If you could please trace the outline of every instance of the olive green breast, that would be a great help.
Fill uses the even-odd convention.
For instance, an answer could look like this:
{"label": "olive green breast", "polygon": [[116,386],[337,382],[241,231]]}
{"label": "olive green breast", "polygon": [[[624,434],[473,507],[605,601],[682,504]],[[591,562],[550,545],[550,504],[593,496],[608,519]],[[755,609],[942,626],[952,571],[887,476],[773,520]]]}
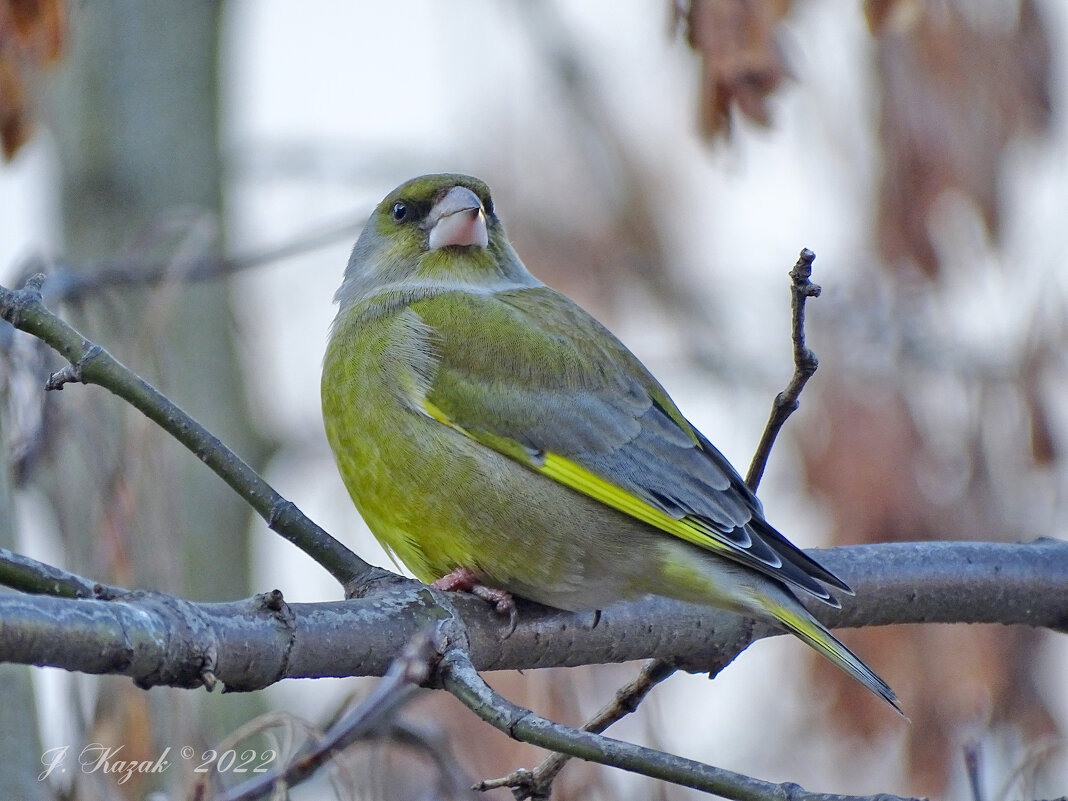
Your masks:
{"label": "olive green breast", "polygon": [[326,432],[348,492],[376,538],[426,583],[462,566],[473,570],[487,583],[547,604],[570,609],[599,608],[616,599],[645,593],[659,571],[659,535],[648,527],[560,484],[434,420],[422,411],[420,403],[435,374],[430,330],[412,309],[405,306],[392,313],[374,317],[351,314],[337,323],[325,358],[321,391]]}

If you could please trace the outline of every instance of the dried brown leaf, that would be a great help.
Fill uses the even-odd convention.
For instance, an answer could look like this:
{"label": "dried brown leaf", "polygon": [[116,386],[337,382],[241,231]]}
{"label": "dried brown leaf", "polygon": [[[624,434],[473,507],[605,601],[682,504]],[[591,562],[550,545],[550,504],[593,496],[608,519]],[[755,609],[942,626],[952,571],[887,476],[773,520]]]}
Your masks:
{"label": "dried brown leaf", "polygon": [[31,135],[33,126],[32,98],[42,72],[57,61],[63,53],[66,35],[66,16],[62,0],[0,0],[0,142],[5,160],[10,160]]}
{"label": "dried brown leaf", "polygon": [[1059,458],[1059,451],[1046,395],[1042,392],[1041,379],[1045,354],[1040,350],[1030,352],[1019,382],[1023,404],[1026,411],[1030,442],[1030,455],[1034,465],[1042,467],[1050,467],[1055,465]]}
{"label": "dried brown leaf", "polygon": [[766,126],[771,122],[766,100],[789,74],[775,34],[777,25],[789,11],[791,0],[692,0],[688,9],[675,8],[685,21],[687,41],[701,58],[700,130],[709,139],[729,135],[734,108],[750,119]]}
{"label": "dried brown leaf", "polygon": [[1050,48],[1046,32],[1032,0],[1019,0],[1014,18],[979,12],[969,0],[925,0],[907,4],[911,12],[878,19],[878,75],[881,93],[880,135],[885,165],[879,200],[878,243],[886,263],[895,269],[910,264],[932,279],[939,273],[939,259],[932,231],[937,203],[950,191],[960,192],[974,204],[991,236],[997,237],[1001,218],[998,178],[1006,146],[1018,133],[1044,130],[1050,119]]}
{"label": "dried brown leaf", "polygon": [[5,159],[9,161],[22,144],[29,138],[31,126],[20,70],[17,64],[4,50],[0,50],[0,144]]}
{"label": "dried brown leaf", "polygon": [[914,13],[918,5],[918,0],[865,0],[863,8],[869,31],[874,35],[880,34],[885,27],[894,24],[896,20],[900,20],[906,15]]}
{"label": "dried brown leaf", "polygon": [[7,7],[14,36],[19,47],[41,63],[50,64],[58,60],[62,53],[65,41],[66,23],[65,9],[61,0],[6,0]]}

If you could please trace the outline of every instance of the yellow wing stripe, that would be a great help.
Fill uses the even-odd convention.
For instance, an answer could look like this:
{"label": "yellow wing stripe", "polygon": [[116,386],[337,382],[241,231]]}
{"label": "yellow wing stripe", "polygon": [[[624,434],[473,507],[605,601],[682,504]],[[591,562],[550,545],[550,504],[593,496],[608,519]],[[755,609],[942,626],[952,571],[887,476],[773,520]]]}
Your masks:
{"label": "yellow wing stripe", "polygon": [[712,533],[695,521],[687,519],[676,519],[570,460],[553,453],[546,453],[543,466],[534,465],[535,470],[555,480],[628,515],[700,547],[724,553],[735,550],[715,539]]}
{"label": "yellow wing stripe", "polygon": [[441,423],[447,426],[455,429],[466,436],[470,437],[471,435],[461,427],[457,426],[434,404],[424,397],[422,400],[422,408],[427,415]]}
{"label": "yellow wing stripe", "polygon": [[[550,452],[545,454],[543,463],[526,462],[532,469],[558,482],[628,515],[700,547],[722,553],[730,553],[736,550],[717,539],[713,531],[691,519],[675,519],[632,494],[620,488],[565,457]],[[424,399],[422,406],[428,416],[476,441],[483,443],[514,458],[515,454],[504,451],[494,439],[475,436],[450,420],[446,414],[428,399]]]}

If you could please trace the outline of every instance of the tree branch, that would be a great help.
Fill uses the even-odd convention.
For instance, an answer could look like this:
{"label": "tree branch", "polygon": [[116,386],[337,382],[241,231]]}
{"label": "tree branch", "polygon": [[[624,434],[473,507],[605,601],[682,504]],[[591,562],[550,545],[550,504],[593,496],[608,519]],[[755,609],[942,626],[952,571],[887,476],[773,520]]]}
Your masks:
{"label": "tree branch", "polygon": [[805,302],[810,297],[818,297],[822,288],[810,280],[815,253],[805,247],[800,253],[798,260],[790,272],[791,281],[792,337],[795,372],[785,390],[776,396],[769,419],[755,453],[746,477],[746,484],[755,492],[760,482],[777,435],[788,418],[799,406],[800,395],[805,385],[818,368],[818,361],[815,355],[805,344]]}
{"label": "tree branch", "polygon": [[25,281],[35,273],[48,271],[45,292],[51,302],[78,301],[102,290],[153,286],[179,277],[184,283],[217,279],[295,256],[343,240],[352,241],[364,224],[358,215],[352,215],[347,219],[304,234],[280,245],[226,257],[208,254],[177,263],[170,261],[147,263],[144,258],[111,259],[77,266],[58,260],[45,260],[39,257],[29,259],[20,271],[19,281]]}
{"label": "tree branch", "polygon": [[[733,799],[756,801],[775,799],[795,801],[848,801],[856,797],[809,793],[795,784],[773,784],[688,759],[554,723],[512,703],[495,692],[486,684],[463,652],[453,650],[446,653],[438,670],[446,688],[481,718],[512,738],[563,753]],[[880,795],[866,800],[894,801],[895,796]]]}
{"label": "tree branch", "polygon": [[[634,713],[652,689],[675,673],[675,668],[669,660],[653,658],[647,661],[635,679],[618,690],[612,700],[581,726],[580,731],[599,734],[627,715]],[[506,776],[477,783],[475,789],[483,792],[501,787],[511,787],[515,795],[540,800],[550,798],[552,782],[574,754],[554,751],[532,770],[521,768]],[[730,658],[724,664],[729,664]]]}
{"label": "tree branch", "polygon": [[14,291],[0,286],[0,317],[49,345],[69,362],[49,379],[45,389],[61,390],[66,383],[78,382],[102,386],[129,403],[159,425],[203,461],[232,488],[276,531],[310,556],[349,589],[387,572],[368,564],[310,520],[293,504],[281,496],[250,467],[219,440],[156,389],[120,363],[105,350],[81,336],[75,329],[52,313],[43,304],[41,291],[45,276],[38,274],[27,281],[25,289]]}
{"label": "tree branch", "polygon": [[432,665],[438,658],[433,629],[424,629],[393,661],[382,679],[362,702],[335,722],[323,737],[292,759],[283,769],[271,772],[234,788],[216,797],[216,801],[252,801],[270,794],[279,786],[290,787],[307,779],[329,759],[356,741],[388,727],[389,723],[401,708],[430,676]]}
{"label": "tree branch", "polygon": [[90,598],[99,596],[102,585],[80,576],[60,569],[6,549],[0,548],[0,585],[24,592],[36,594],[46,594],[69,598]]}
{"label": "tree branch", "polygon": [[[460,593],[439,594],[414,581],[406,581],[359,599],[317,604],[284,604],[278,591],[239,602],[200,605],[157,593],[130,592],[109,600],[14,595],[0,596],[0,661],[53,666],[88,673],[112,673],[130,676],[140,685],[200,686],[206,670],[230,690],[255,690],[286,678],[384,675],[399,643],[411,641],[426,625],[454,617],[463,625],[472,663],[480,670],[519,669],[621,662],[658,656],[696,673],[731,660],[755,639],[782,633],[725,611],[658,598],[608,607],[593,627],[591,615],[567,613],[521,602],[518,625],[510,637],[502,639],[508,625],[477,599]],[[842,597],[843,609],[817,608],[812,611],[829,627],[926,622],[1023,624],[1068,633],[1068,541],[1045,539],[1023,544],[929,542],[840,547],[819,552],[820,561],[859,589],[857,597]]]}

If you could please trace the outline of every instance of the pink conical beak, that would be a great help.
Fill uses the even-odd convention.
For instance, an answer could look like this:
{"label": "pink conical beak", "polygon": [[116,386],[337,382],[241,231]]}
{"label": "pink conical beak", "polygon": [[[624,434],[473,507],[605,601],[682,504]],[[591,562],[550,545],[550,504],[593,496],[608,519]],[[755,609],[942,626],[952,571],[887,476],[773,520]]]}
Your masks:
{"label": "pink conical beak", "polygon": [[480,200],[471,190],[461,186],[455,186],[436,202],[429,213],[430,226],[428,242],[430,250],[451,246],[475,246],[486,247],[488,243],[488,234],[485,216]]}

